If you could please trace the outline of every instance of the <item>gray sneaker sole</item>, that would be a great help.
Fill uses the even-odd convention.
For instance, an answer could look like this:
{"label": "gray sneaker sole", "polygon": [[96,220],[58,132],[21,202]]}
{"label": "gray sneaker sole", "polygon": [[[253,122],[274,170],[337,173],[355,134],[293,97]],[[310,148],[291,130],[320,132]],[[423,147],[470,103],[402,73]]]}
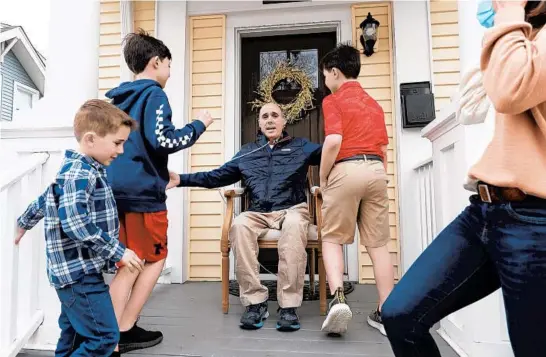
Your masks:
{"label": "gray sneaker sole", "polygon": [[373,320],[369,317],[367,319],[368,324],[372,327],[378,330],[379,330],[382,335],[387,336],[384,326],[384,325]]}
{"label": "gray sneaker sole", "polygon": [[352,313],[348,305],[340,303],[333,306],[329,312],[322,326],[321,330],[329,334],[342,334],[346,332],[350,321],[352,318]]}

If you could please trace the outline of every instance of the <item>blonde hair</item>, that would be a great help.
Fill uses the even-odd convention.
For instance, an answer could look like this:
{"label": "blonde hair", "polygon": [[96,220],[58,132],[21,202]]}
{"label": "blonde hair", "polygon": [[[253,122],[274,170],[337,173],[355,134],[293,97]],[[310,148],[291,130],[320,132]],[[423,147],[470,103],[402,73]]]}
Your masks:
{"label": "blonde hair", "polygon": [[105,101],[97,99],[92,99],[85,102],[79,109],[75,116],[74,123],[74,135],[79,142],[83,134],[90,131],[95,132],[98,136],[103,137],[109,134],[114,134],[123,126],[129,127],[131,131],[136,130],[138,126],[137,122],[126,113],[115,106]]}

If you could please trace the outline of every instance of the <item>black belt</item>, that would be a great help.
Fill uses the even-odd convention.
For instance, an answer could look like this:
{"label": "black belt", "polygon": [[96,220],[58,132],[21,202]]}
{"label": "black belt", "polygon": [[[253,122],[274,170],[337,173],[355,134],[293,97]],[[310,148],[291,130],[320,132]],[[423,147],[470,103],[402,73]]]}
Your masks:
{"label": "black belt", "polygon": [[380,156],[371,154],[358,154],[360,155],[355,155],[350,157],[344,158],[337,161],[336,160],[336,164],[339,163],[349,161],[361,160],[368,161],[378,161],[383,162],[383,160]]}

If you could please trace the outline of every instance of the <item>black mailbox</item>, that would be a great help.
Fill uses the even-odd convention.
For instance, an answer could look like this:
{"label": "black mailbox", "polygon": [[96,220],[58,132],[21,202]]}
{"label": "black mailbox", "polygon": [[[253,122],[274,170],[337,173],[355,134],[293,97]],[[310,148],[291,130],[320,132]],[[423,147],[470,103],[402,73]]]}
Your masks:
{"label": "black mailbox", "polygon": [[423,127],[435,119],[435,115],[434,94],[431,93],[431,86],[430,82],[416,82],[414,83],[403,83],[400,85],[402,117],[403,128],[408,128]]}

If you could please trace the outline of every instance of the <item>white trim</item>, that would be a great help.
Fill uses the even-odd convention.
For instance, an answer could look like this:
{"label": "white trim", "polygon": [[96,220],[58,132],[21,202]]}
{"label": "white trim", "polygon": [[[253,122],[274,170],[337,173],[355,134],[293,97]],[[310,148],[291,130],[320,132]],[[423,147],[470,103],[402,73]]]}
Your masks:
{"label": "white trim", "polygon": [[[171,100],[172,116],[171,120],[175,127],[180,128],[191,121],[188,117],[186,104],[188,100],[186,96],[188,85],[186,81],[188,73],[185,69],[188,59],[188,42],[185,40],[189,31],[187,29],[186,2],[174,1],[162,1],[156,3],[156,22],[157,30],[155,37],[161,39],[169,47],[175,61],[171,64],[171,76],[164,91]],[[188,231],[187,227],[189,216],[186,211],[188,192],[184,189],[168,190],[167,206],[169,213],[169,253],[165,266],[173,268],[167,279],[172,283],[183,283],[187,278],[188,273],[187,269]],[[190,150],[182,150],[177,153],[169,156],[169,170],[176,172],[184,172],[187,160],[185,158]]]}
{"label": "white trim", "polygon": [[2,103],[2,98],[3,82],[3,76],[1,72],[0,75],[0,122],[2,119],[1,120]]}
{"label": "white trim", "polygon": [[11,121],[14,121],[16,113],[16,94],[18,90],[23,90],[21,91],[26,92],[32,95],[32,109],[38,100],[39,98],[39,91],[35,89],[16,81],[14,81],[13,95],[12,106],[12,114]]}
{"label": "white trim", "polygon": [[1,49],[0,59],[0,63],[4,63],[4,59],[7,54],[19,40],[18,38],[15,38],[10,41],[10,42],[7,46],[7,47]]}
{"label": "white trim", "polygon": [[25,139],[29,138],[36,139],[61,138],[73,138],[74,136],[73,127],[69,126],[47,127],[32,127],[30,131],[28,126],[14,127],[9,127],[3,126],[0,130],[0,139]]}
{"label": "white trim", "polygon": [[[188,16],[210,15],[213,13],[221,13],[231,16],[245,13],[256,12],[258,20],[263,16],[259,16],[269,12],[282,12],[287,14],[293,11],[297,11],[301,9],[345,5],[349,6],[356,2],[353,0],[310,0],[312,1],[307,1],[288,3],[283,3],[263,5],[261,1],[217,1],[208,6],[202,4],[198,6],[191,3],[205,3],[205,1],[189,1]],[[236,3],[244,3],[244,6],[238,5]]]}
{"label": "white trim", "polygon": [[451,101],[450,104],[440,111],[434,120],[421,130],[421,136],[427,138],[432,142],[445,133],[449,131],[460,124],[457,120],[456,115],[456,109],[458,105],[458,101]]}
{"label": "white trim", "polygon": [[430,81],[433,94],[434,92],[434,87],[435,89],[434,82],[434,67],[433,48],[432,50],[433,45],[432,30],[431,13],[430,4],[430,0],[426,0],[427,23],[428,24],[427,29],[428,27],[428,47],[430,66]]}
{"label": "white trim", "polygon": [[444,329],[440,327],[436,332],[441,336],[445,341],[459,356],[460,357],[469,357],[462,349],[459,345],[458,346]]}

